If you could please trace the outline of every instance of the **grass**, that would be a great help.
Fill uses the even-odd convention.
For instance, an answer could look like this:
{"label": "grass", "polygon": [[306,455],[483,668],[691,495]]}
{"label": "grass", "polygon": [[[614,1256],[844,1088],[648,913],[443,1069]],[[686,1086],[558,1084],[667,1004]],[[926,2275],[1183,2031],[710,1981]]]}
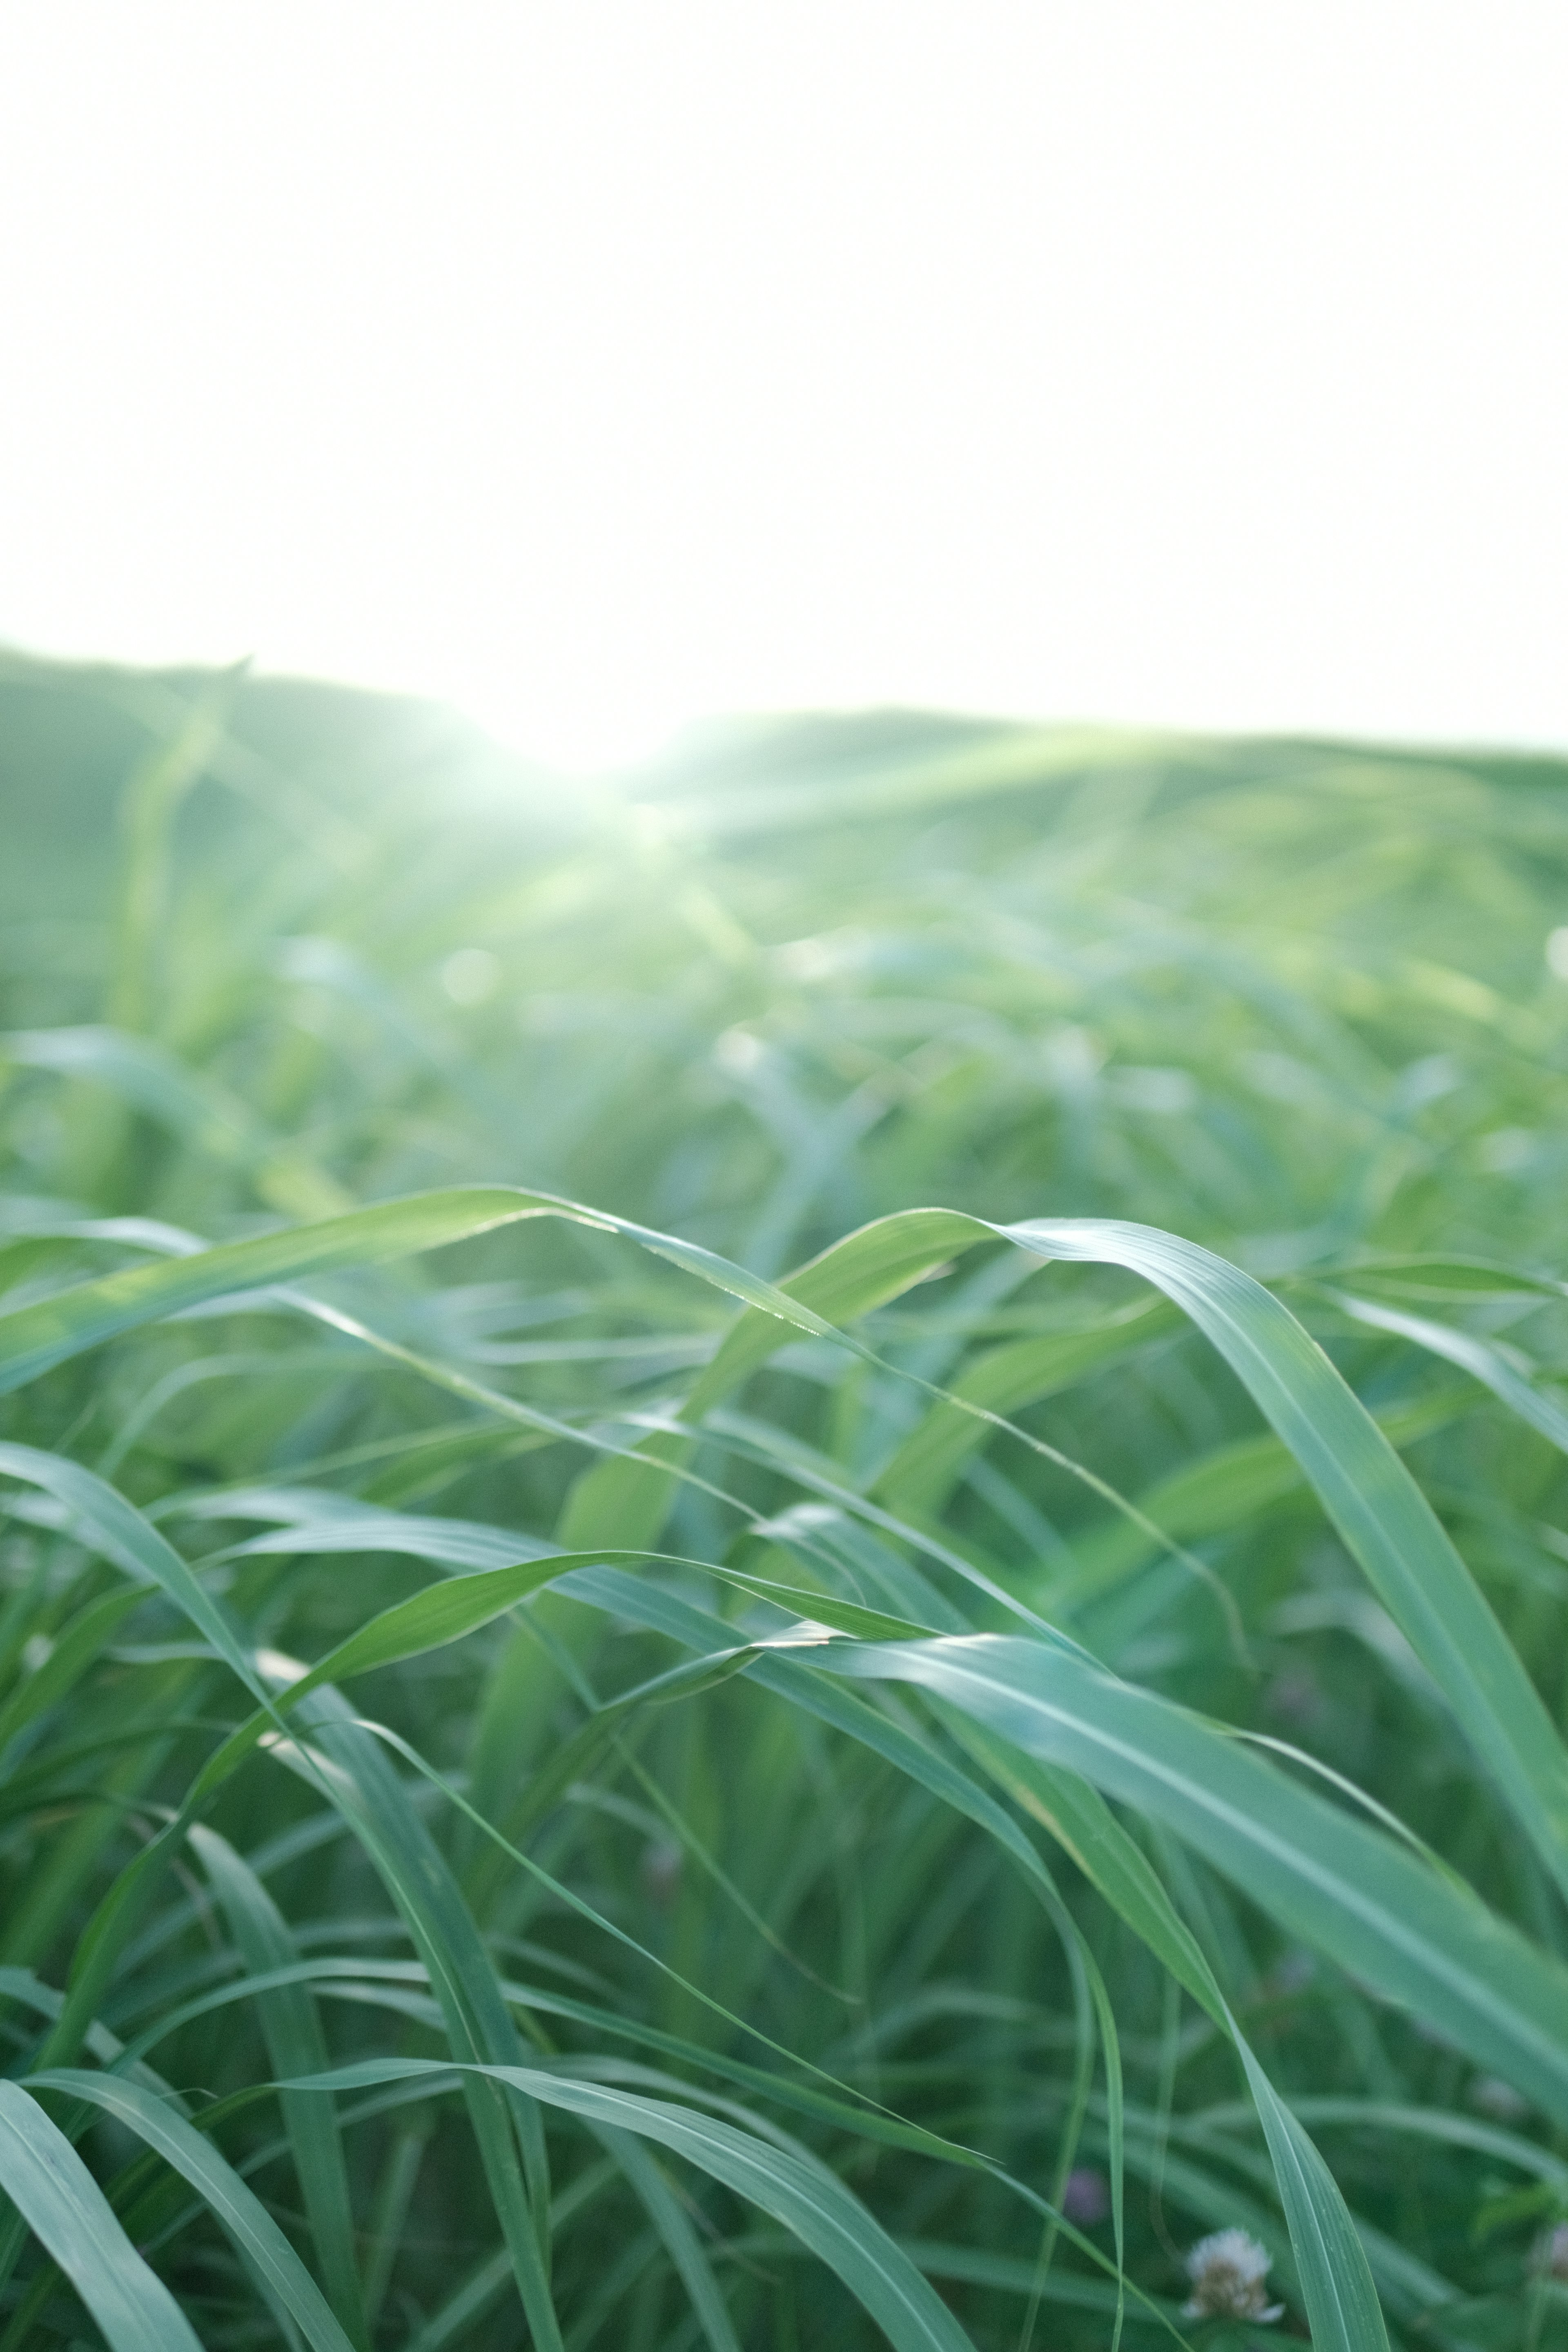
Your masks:
{"label": "grass", "polygon": [[1277,2330],[1329,2347],[1563,2346],[1568,2205],[1568,1396],[1563,1213],[1568,1070],[1568,769],[1547,760],[1000,729],[903,716],[714,730],[616,792],[563,791],[423,706],[245,679],[11,664],[0,671],[0,2352],[52,2345],[763,2352],[1253,2342],[1263,2322],[1184,2310],[1194,2241],[1236,2227],[1267,2250]]}

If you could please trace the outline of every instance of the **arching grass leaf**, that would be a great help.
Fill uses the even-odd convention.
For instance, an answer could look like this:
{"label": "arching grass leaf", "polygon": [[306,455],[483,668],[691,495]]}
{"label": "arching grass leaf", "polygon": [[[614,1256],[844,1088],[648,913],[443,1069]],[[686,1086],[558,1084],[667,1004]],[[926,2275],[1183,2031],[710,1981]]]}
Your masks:
{"label": "arching grass leaf", "polygon": [[13,2082],[0,2080],[0,2186],[73,2285],[104,2333],[112,2352],[200,2352],[199,2341],[172,2294],[137,2253],[84,2163],[37,2100]]}
{"label": "arching grass leaf", "polygon": [[314,2352],[350,2352],[351,2340],[331,2313],[317,2285],[267,2210],[206,2137],[144,2087],[116,2075],[63,2068],[30,2077],[26,2088],[61,2092],[113,2116],[163,2158],[196,2189],[255,2274],[269,2305],[298,2325]]}
{"label": "arching grass leaf", "polygon": [[[764,2138],[699,2112],[566,2076],[515,2067],[471,2068],[596,2126],[630,2132],[665,2146],[781,2222],[836,2272],[898,2352],[973,2352],[970,2339],[919,2272],[843,2183],[805,2149],[778,2135]],[[432,2061],[395,2060],[349,2067],[287,2088],[344,2090],[425,2075],[449,2082],[453,2070]]]}

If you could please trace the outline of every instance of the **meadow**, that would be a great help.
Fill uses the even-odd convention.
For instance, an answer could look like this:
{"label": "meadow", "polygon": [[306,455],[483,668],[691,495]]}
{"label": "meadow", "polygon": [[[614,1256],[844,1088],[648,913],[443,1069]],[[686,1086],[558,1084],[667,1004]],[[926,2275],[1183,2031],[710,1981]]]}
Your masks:
{"label": "meadow", "polygon": [[1267,2343],[1552,2352],[1568,2326],[1568,763],[1521,755],[1024,729],[900,713],[715,726],[613,786],[534,773],[439,709],[278,680],[47,666],[0,663],[0,2347],[536,2352],[1016,2352]]}

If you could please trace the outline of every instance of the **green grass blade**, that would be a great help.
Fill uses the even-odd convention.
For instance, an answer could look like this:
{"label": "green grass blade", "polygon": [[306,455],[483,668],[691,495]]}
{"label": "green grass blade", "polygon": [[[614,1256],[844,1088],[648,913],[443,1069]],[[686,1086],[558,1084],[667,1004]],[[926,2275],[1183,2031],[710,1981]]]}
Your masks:
{"label": "green grass blade", "polygon": [[[1051,1831],[1163,1962],[1191,1991],[1238,2048],[1267,2133],[1316,2340],[1349,2352],[1380,2352],[1387,2340],[1364,2256],[1337,2187],[1309,2138],[1282,2105],[1238,2029],[1211,1970],[1153,1873],[1089,1781],[1097,1778],[1081,1755],[1051,1756],[1079,1769],[1041,1769],[1042,1742],[1023,1742],[1004,1710],[961,1698],[932,1659],[984,1657],[995,1650],[1033,1654],[1035,1644],[971,1637],[957,1642],[904,1643],[868,1654],[835,1643],[815,1670],[784,1657],[759,1660],[748,1672],[804,1697],[803,1685],[822,1686],[822,1670],[883,1673],[899,1679],[898,1662],[921,1661],[908,1675],[939,1697],[945,1720],[974,1717],[968,1741],[976,1756]],[[1055,1894],[1054,1885],[1015,1823],[949,1763],[892,1725],[864,1709],[842,1725],[984,1826]],[[663,1596],[647,1611],[648,1620],[699,1643],[711,1620]],[[572,1589],[603,1597],[624,1612],[636,1606],[628,1579],[612,1570],[576,1572]],[[1120,2239],[1120,2069],[1114,2065],[1114,2024],[1107,2016],[1107,2053]],[[1031,1754],[1009,1757],[988,1727],[994,1723]],[[1068,1662],[1079,1675],[1093,1672],[1074,1658]]]}
{"label": "green grass blade", "polygon": [[[820,2161],[782,2134],[765,2138],[689,2109],[559,2074],[512,2067],[474,2069],[596,2126],[625,2130],[666,2147],[779,2221],[835,2271],[898,2352],[973,2352],[972,2342],[926,2282],[858,2200]],[[432,2061],[370,2062],[289,2087],[321,2090],[364,2087],[423,2074],[449,2079],[453,2070]]]}
{"label": "green grass blade", "polygon": [[0,1710],[0,1753],[30,1721],[64,1699],[100,1656],[125,1617],[143,1596],[133,1588],[106,1594],[85,1605],[52,1643],[50,1653],[40,1667],[16,1688]]}
{"label": "green grass blade", "polygon": [[[1205,1960],[1150,1865],[1095,1790],[1072,1772],[1039,1764],[1037,1755],[1014,1752],[984,1727],[984,1716],[961,1728],[957,1704],[943,1698],[939,1708],[979,1760],[1062,1841],[1089,1877],[1164,1965],[1219,2024],[1238,2052],[1267,2138],[1315,2342],[1347,2347],[1382,2346],[1385,2339],[1376,2294],[1354,2224],[1322,2158],[1272,2085],[1239,2028]],[[1113,2102],[1110,2116],[1111,2160],[1120,2168],[1121,2150],[1121,2117]]]}
{"label": "green grass blade", "polygon": [[1339,1288],[1324,1286],[1321,1294],[1351,1318],[1367,1328],[1401,1337],[1467,1371],[1561,1452],[1568,1453],[1568,1412],[1550,1394],[1542,1392],[1501,1349],[1473,1335],[1384,1304],[1358,1298]]}
{"label": "green grass blade", "polygon": [[[279,1742],[273,1753],[325,1792],[351,1826],[409,1928],[441,2008],[453,2056],[465,2061],[510,2061],[521,2052],[493,1969],[452,1874],[374,1738],[355,1727],[351,1712],[334,1691],[314,1690],[298,1711],[312,1742],[310,1760],[290,1743]],[[550,2296],[547,2263],[549,2176],[537,2114],[526,2101],[509,2099],[497,2084],[473,2077],[468,2103],[492,2201],[512,2258],[520,2294],[540,2352],[560,2352],[560,2330]]]}
{"label": "green grass blade", "polygon": [[[349,2187],[336,2112],[331,2104],[283,2095],[283,2115],[305,2209],[332,2308],[354,2344],[368,2345],[369,2334],[356,2262]],[[289,1968],[299,1958],[298,1947],[273,1899],[228,1842],[202,1823],[195,1823],[188,1839],[216,1894],[232,1934],[252,1978]],[[258,2010],[271,2066],[276,2074],[322,2070],[329,2062],[326,2045],[309,1987],[283,1984],[258,1995]]]}
{"label": "green grass blade", "polygon": [[[437,1987],[461,2056],[509,2059],[518,2053],[515,2032],[496,1989],[491,1969],[449,1873],[371,1741],[331,1715],[331,1694],[321,1691],[304,1702],[309,1714],[325,1724],[323,1738],[336,1769],[329,1792],[349,1818],[404,1910]],[[24,1447],[0,1445],[0,1469],[57,1494],[105,1553],[140,1580],[162,1586],[218,1650],[276,1720],[268,1688],[226,1617],[162,1536],[113,1489],[75,1464]],[[544,2348],[557,2341],[540,2233],[518,2166],[506,2101],[477,2084],[470,2101],[498,2211],[508,2235],[531,2324]],[[79,2033],[111,1957],[106,1918],[88,1964],[74,1977],[68,2022]],[[548,2192],[542,2137],[524,2111],[518,2116],[537,2200]],[[156,1842],[110,1891],[112,1905],[160,1859]],[[62,2024],[49,2055],[71,2055],[71,2035]],[[204,1774],[190,1802],[199,1801],[209,1782]]]}
{"label": "green grass blade", "polygon": [[[922,1210],[862,1229],[782,1287],[858,1312],[913,1280],[940,1257],[985,1236],[1004,1237],[1044,1258],[1125,1266],[1155,1285],[1205,1332],[1231,1365],[1303,1471],[1383,1602],[1439,1685],[1465,1731],[1559,1885],[1568,1894],[1568,1754],[1523,1667],[1446,1532],[1388,1442],[1323,1353],[1273,1293],[1212,1252],[1157,1229],[1104,1220],[1033,1221],[1005,1228]],[[781,1343],[777,1328],[756,1314],[742,1318],[688,1408],[726,1374],[752,1369]],[[942,1402],[984,1415],[976,1401],[942,1391]]]}
{"label": "green grass blade", "polygon": [[1052,1333],[1005,1343],[981,1355],[951,1383],[955,1402],[936,1402],[904,1440],[878,1478],[876,1491],[899,1510],[939,1511],[966,1459],[989,1435],[987,1425],[963,1406],[977,1405],[1005,1415],[1068,1389],[1161,1336],[1174,1320],[1168,1309],[1154,1308],[1130,1320],[1123,1318],[1081,1332]]}
{"label": "green grass blade", "polygon": [[9,2195],[26,2222],[72,2284],[102,2330],[113,2352],[201,2352],[198,2339],[169,2291],[137,2253],[80,2158],[34,2098],[14,2083],[0,2079],[0,2186]]}
{"label": "green grass blade", "polygon": [[740,2344],[704,2251],[679,2200],[637,2135],[602,2125],[596,2133],[647,2211],[682,2282],[710,2352],[741,2352]]}
{"label": "green grass blade", "polygon": [[827,1671],[916,1683],[1043,1762],[1066,1767],[1107,1794],[1166,1824],[1296,1936],[1425,2020],[1475,2059],[1568,2123],[1568,2052],[1561,2024],[1568,2011],[1568,1968],[1540,1952],[1475,1899],[1393,1841],[1287,1778],[1259,1755],[1170,1702],[1096,1671],[1070,1654],[1009,1636],[976,1636],[959,1641],[913,1642],[861,1650],[846,1641],[819,1654]]}
{"label": "green grass blade", "polygon": [[0,1443],[0,1473],[45,1489],[62,1504],[83,1537],[142,1586],[162,1588],[253,1694],[266,1703],[267,1693],[243,1642],[227,1617],[174,1548],[126,1498],[95,1474],[65,1457],[24,1445]]}
{"label": "green grass blade", "polygon": [[1012,1228],[1012,1237],[1046,1257],[1121,1265],[1156,1284],[1204,1330],[1247,1385],[1265,1416],[1294,1454],[1378,1596],[1440,1687],[1479,1758],[1508,1797],[1515,1815],[1559,1885],[1568,1894],[1568,1754],[1518,1656],[1430,1507],[1365,1409],[1281,1302],[1245,1273],[1197,1245],[1150,1228],[1099,1221],[1038,1222]]}
{"label": "green grass blade", "polygon": [[314,2352],[350,2352],[350,2340],[279,2226],[209,2139],[144,2087],[114,2075],[63,2068],[29,2077],[26,2088],[58,2091],[111,2114],[152,2147],[195,2189],[252,2270],[273,2310],[297,2323]]}
{"label": "green grass blade", "polygon": [[453,1188],[331,1217],[255,1239],[224,1244],[184,1258],[140,1266],[82,1285],[0,1317],[0,1394],[23,1385],[42,1372],[121,1333],[226,1296],[300,1281],[321,1273],[381,1264],[481,1235],[530,1219],[550,1217],[626,1236],[763,1312],[821,1337],[832,1328],[808,1307],[714,1253],[673,1236],[551,1195],[513,1188],[474,1186]]}

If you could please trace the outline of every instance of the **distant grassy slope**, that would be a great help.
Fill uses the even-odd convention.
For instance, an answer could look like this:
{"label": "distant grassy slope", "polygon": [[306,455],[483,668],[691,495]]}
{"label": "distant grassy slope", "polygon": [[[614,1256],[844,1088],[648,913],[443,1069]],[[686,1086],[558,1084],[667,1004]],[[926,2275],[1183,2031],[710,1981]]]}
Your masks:
{"label": "distant grassy slope", "polygon": [[[285,680],[199,681],[10,666],[0,673],[0,775],[11,850],[0,872],[13,1026],[100,1021],[116,995],[133,1025],[279,1115],[356,1198],[479,1171],[521,1177],[670,1220],[776,1267],[861,1216],[928,1197],[1003,1214],[1115,1210],[1284,1258],[1388,1240],[1473,1249],[1549,1231],[1561,1172],[1568,988],[1547,970],[1545,939],[1568,914],[1567,768],[1540,760],[994,729],[906,714],[719,728],[614,794],[530,775],[446,711]],[[204,689],[228,729],[204,783],[157,777],[158,744]],[[446,958],[468,947],[499,959],[480,1003],[455,1004],[439,980]],[[151,814],[135,877],[123,856],[125,786],[142,760]],[[204,1196],[216,1214],[255,1208],[237,1175]],[[321,938],[339,950],[331,973],[279,941]],[[100,1208],[119,1198],[106,1171],[88,1189]]]}

